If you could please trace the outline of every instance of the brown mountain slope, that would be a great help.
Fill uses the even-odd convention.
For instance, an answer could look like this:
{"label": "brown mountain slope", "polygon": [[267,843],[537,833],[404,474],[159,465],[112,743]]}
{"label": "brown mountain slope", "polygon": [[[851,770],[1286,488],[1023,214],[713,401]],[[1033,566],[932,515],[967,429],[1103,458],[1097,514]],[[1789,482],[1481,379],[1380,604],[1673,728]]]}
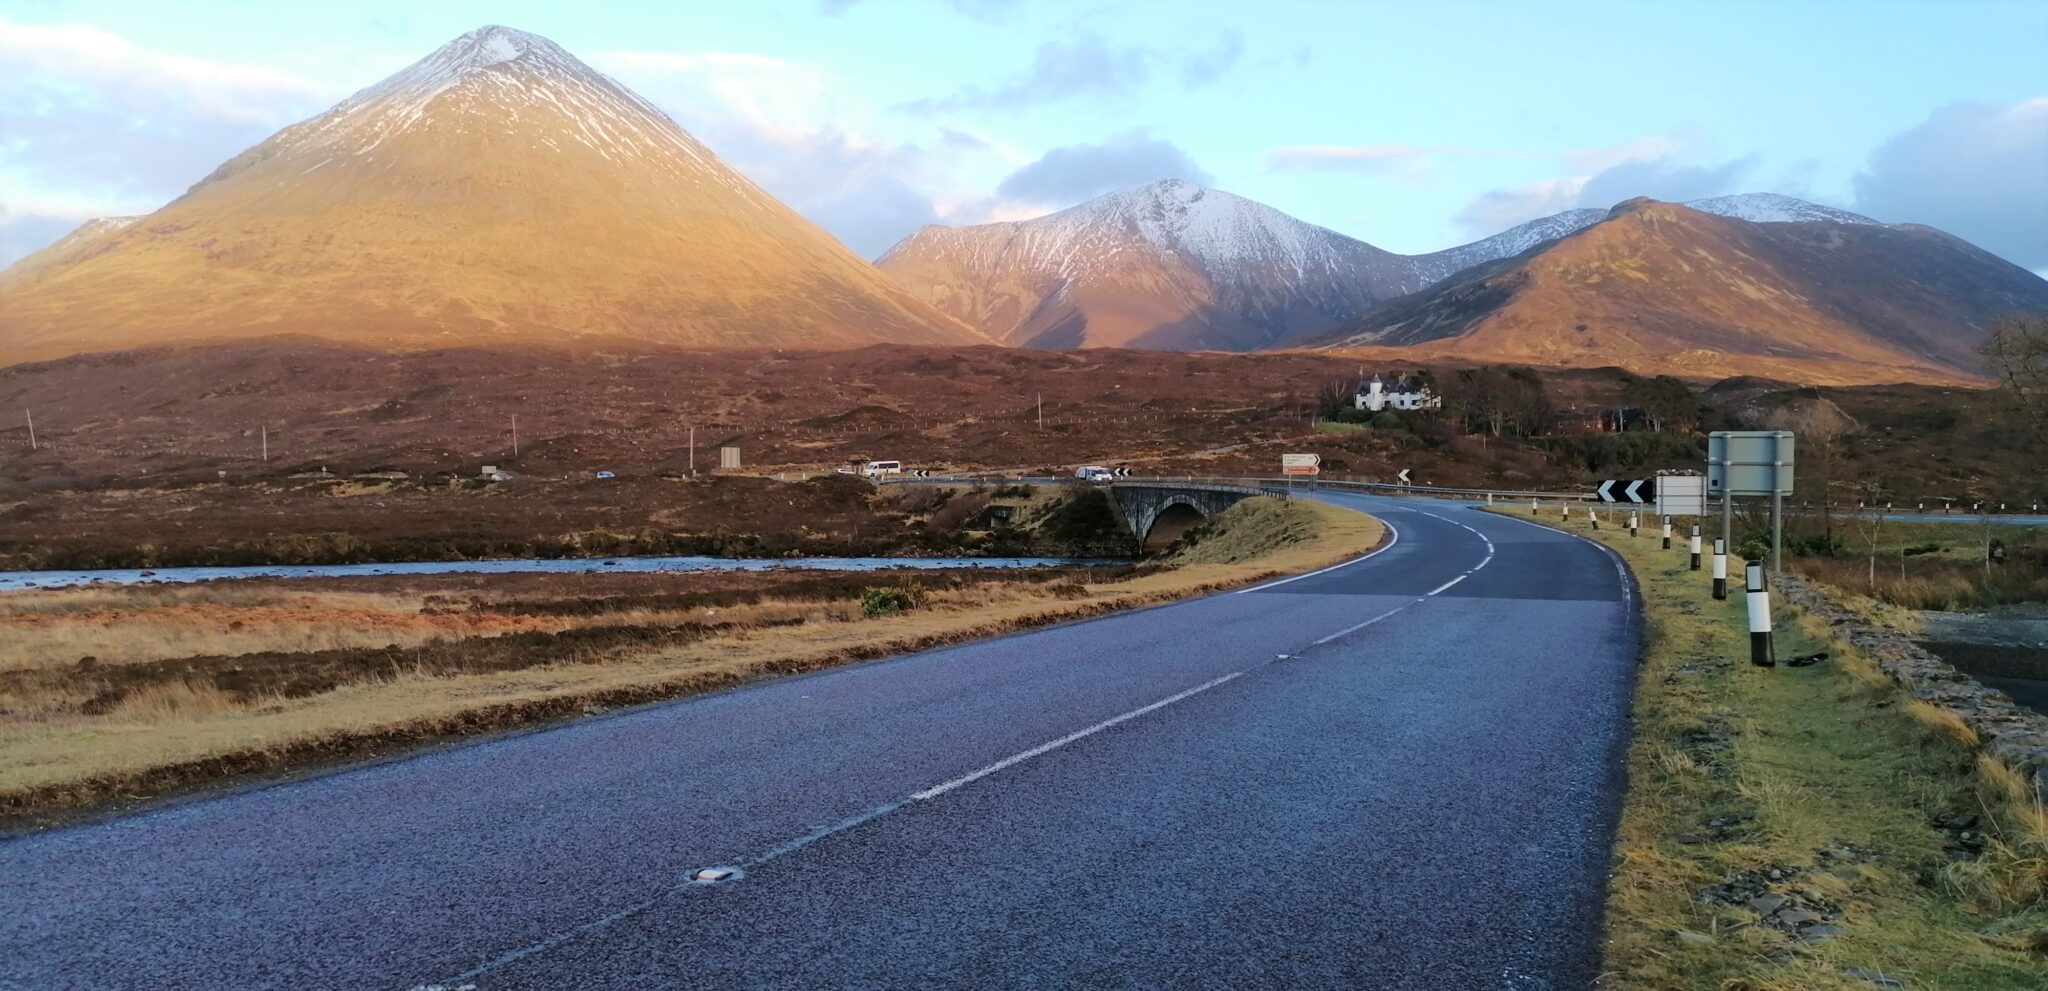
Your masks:
{"label": "brown mountain slope", "polygon": [[986,338],[918,301],[824,233],[732,170],[655,108],[543,38],[494,26],[467,34],[393,77],[239,155],[162,210],[103,237],[88,251],[0,281],[0,353],[10,362],[145,345],[293,333],[397,350],[480,343],[557,345],[597,337],[702,347],[851,346],[877,342],[980,343]]}
{"label": "brown mountain slope", "polygon": [[1250,350],[1281,343],[1306,330],[1320,329],[1383,300],[1423,286],[1409,260],[1231,194],[1172,178],[1104,195],[1067,210],[1031,220],[952,228],[928,225],[891,249],[876,265],[924,300],[1005,343],[1042,348],[1133,347],[1167,350]]}
{"label": "brown mountain slope", "polygon": [[1400,353],[1570,366],[1620,365],[1634,370],[1703,377],[1751,374],[1815,384],[1851,384],[1922,380],[1965,383],[1982,375],[1976,353],[1991,320],[2002,313],[2048,310],[2048,281],[1939,231],[1923,227],[1827,223],[1752,223],[1640,198],[1621,204],[1604,221],[1524,255],[1481,266],[1415,294],[1381,304],[1316,340],[1323,347],[1375,349],[1398,345]]}

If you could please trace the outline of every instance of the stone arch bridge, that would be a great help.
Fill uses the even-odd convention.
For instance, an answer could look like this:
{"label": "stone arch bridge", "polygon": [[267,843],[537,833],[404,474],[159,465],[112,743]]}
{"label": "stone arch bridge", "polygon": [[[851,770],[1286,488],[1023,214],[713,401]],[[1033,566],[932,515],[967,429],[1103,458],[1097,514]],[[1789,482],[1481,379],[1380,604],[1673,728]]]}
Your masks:
{"label": "stone arch bridge", "polygon": [[1261,493],[1260,489],[1249,486],[1207,482],[1119,481],[1106,486],[1111,502],[1145,551],[1157,551],[1170,545],[1191,527],[1241,501]]}

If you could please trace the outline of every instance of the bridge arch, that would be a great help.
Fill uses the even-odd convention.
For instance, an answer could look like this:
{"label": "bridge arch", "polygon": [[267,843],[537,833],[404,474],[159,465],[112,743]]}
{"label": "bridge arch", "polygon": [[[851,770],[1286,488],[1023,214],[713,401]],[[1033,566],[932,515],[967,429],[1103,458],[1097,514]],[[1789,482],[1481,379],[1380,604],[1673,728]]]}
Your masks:
{"label": "bridge arch", "polygon": [[1149,527],[1141,537],[1141,549],[1147,553],[1154,553],[1170,546],[1190,529],[1204,521],[1208,515],[1191,498],[1176,495],[1170,498],[1153,513]]}
{"label": "bridge arch", "polygon": [[1108,494],[1132,535],[1145,552],[1156,552],[1171,544],[1196,524],[1236,503],[1259,493],[1257,488],[1208,482],[1148,481],[1139,482],[1118,482],[1108,486]]}

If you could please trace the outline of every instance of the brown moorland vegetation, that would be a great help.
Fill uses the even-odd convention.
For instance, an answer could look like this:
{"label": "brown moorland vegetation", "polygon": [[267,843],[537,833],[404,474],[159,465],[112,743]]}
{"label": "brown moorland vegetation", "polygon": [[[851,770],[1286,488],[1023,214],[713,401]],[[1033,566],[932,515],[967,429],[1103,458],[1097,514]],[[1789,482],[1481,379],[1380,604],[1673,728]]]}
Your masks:
{"label": "brown moorland vegetation", "polygon": [[[21,825],[213,782],[392,752],[417,745],[728,687],[745,681],[922,649],[1165,601],[1336,562],[1377,545],[1384,531],[1371,518],[1321,504],[1261,498],[1232,507],[1152,566],[1012,572],[815,573],[389,577],[223,583],[194,587],[44,590],[0,594],[0,653],[13,658],[0,673],[0,818]],[[908,609],[863,612],[863,602],[878,585]]]}

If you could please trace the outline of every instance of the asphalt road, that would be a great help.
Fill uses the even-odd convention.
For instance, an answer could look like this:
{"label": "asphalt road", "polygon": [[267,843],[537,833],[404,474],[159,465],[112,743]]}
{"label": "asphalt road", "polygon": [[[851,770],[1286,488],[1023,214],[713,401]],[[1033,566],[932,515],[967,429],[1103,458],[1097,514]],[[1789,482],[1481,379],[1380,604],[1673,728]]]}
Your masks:
{"label": "asphalt road", "polygon": [[[1180,988],[1546,989],[1591,985],[1638,631],[1626,577],[1605,549],[1531,524],[1434,502],[1331,495],[1382,516],[1399,538],[1372,557],[1299,579],[1123,615],[801,677],[0,842],[0,989],[103,989]],[[690,881],[693,871],[721,865],[741,872],[718,884]]]}

